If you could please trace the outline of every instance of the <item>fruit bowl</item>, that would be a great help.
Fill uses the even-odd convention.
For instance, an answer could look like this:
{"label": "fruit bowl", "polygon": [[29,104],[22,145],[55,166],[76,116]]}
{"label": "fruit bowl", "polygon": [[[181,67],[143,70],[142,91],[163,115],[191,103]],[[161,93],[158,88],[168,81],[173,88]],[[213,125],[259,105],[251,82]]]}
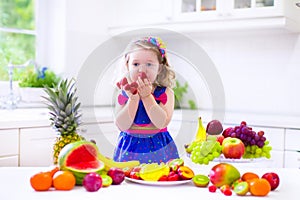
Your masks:
{"label": "fruit bowl", "polygon": [[220,157],[214,159],[213,162],[219,162],[234,163],[246,163],[259,162],[265,159],[263,158],[248,158],[250,159],[245,158],[235,159],[225,158],[224,155],[220,155]]}
{"label": "fruit bowl", "polygon": [[[197,138],[189,144],[184,145],[187,155],[191,160],[193,162],[197,164],[207,164],[212,161],[217,162],[245,163],[258,162],[265,158],[271,158],[271,152],[272,148],[269,143],[265,136],[264,131],[260,131],[256,132],[252,130],[252,127],[248,126],[245,121],[242,121],[240,125],[235,126],[226,128],[223,132],[217,135],[211,130],[209,131],[211,132],[201,133],[207,137]],[[210,126],[212,130],[213,126]],[[210,128],[208,126],[207,130]],[[209,133],[214,133],[213,135]]]}

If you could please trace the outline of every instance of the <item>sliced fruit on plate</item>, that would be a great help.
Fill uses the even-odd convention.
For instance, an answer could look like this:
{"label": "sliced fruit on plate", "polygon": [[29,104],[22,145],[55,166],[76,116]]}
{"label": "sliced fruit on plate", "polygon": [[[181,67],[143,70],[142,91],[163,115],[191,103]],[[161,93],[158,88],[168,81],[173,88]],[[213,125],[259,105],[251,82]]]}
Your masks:
{"label": "sliced fruit on plate", "polygon": [[170,170],[169,166],[163,163],[160,164],[156,163],[149,163],[151,164],[146,164],[143,166],[142,166],[140,171],[139,174],[142,179],[146,181],[157,181],[164,175],[168,175],[170,171]]}

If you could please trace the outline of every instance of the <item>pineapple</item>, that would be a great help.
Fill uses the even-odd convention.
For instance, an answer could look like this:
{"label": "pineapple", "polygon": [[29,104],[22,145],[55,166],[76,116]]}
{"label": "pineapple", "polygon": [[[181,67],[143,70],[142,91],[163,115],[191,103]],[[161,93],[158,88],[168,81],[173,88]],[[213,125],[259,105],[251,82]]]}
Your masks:
{"label": "pineapple", "polygon": [[57,159],[60,152],[63,147],[68,144],[80,140],[84,140],[84,138],[77,133],[77,129],[80,124],[81,113],[79,113],[80,103],[77,102],[78,97],[75,96],[76,92],[75,83],[73,79],[70,80],[66,79],[61,81],[55,88],[45,87],[45,91],[48,95],[48,97],[42,97],[47,100],[47,105],[51,115],[50,119],[52,127],[57,131],[58,135],[56,139],[55,143],[53,147],[53,160],[54,164],[57,164]]}

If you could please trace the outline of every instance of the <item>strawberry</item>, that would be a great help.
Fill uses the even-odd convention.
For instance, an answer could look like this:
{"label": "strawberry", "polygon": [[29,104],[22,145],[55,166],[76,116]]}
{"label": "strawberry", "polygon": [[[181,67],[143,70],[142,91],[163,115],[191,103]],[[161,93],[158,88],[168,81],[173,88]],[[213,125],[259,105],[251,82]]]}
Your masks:
{"label": "strawberry", "polygon": [[121,85],[124,86],[127,84],[128,84],[127,78],[125,76],[121,81]]}

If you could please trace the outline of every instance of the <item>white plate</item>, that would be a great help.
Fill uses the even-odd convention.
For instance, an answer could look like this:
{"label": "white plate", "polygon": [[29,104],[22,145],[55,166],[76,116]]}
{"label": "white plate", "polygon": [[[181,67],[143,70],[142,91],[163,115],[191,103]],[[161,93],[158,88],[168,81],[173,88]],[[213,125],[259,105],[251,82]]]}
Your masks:
{"label": "white plate", "polygon": [[125,176],[125,180],[136,183],[146,185],[164,186],[171,186],[185,184],[191,182],[191,180],[187,180],[173,181],[147,181],[134,179],[126,177]]}

